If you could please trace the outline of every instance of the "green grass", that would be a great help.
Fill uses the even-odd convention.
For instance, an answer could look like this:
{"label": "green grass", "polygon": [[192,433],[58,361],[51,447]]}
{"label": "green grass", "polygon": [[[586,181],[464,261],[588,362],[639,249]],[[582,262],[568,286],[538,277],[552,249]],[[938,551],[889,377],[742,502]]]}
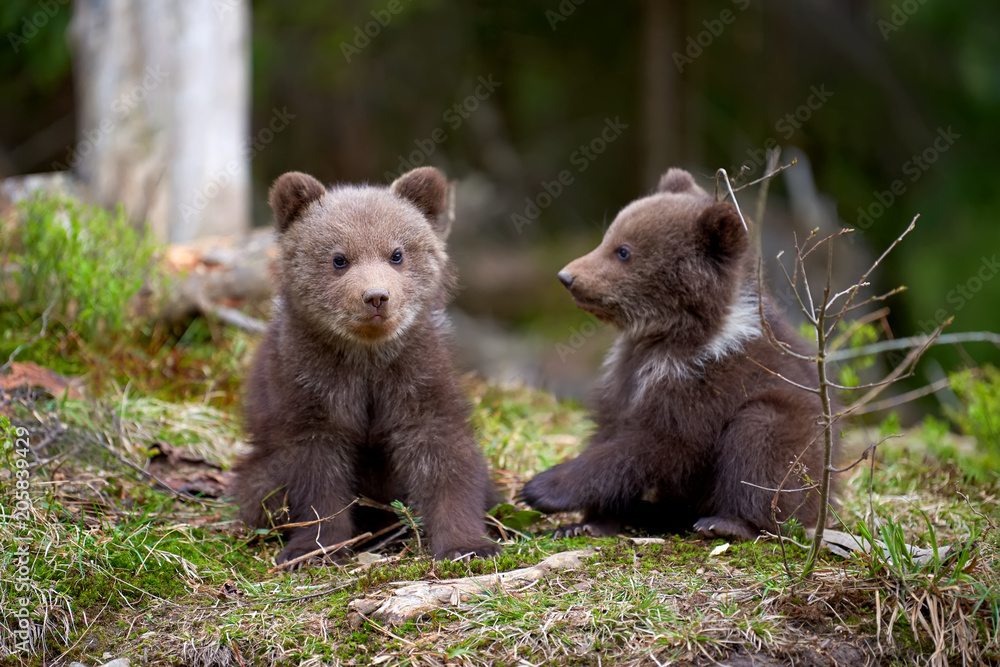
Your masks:
{"label": "green grass", "polygon": [[981,369],[967,370],[951,375],[951,387],[962,403],[961,409],[950,408],[947,413],[954,423],[967,435],[974,438],[982,456],[981,467],[995,471],[1000,469],[1000,369],[990,366]]}
{"label": "green grass", "polygon": [[[736,644],[780,656],[800,656],[806,647],[878,635],[889,655],[903,663],[934,652],[934,640],[923,628],[932,607],[957,639],[971,634],[985,654],[996,656],[997,605],[997,536],[988,523],[999,519],[996,482],[984,486],[936,458],[918,430],[878,458],[870,489],[870,469],[860,466],[846,484],[841,515],[850,526],[871,524],[872,511],[882,520],[880,535],[922,546],[964,545],[965,554],[923,569],[904,562],[896,552],[846,560],[825,556],[813,582],[786,575],[801,570],[807,552],[793,544],[771,541],[737,544],[713,556],[721,541],[705,542],[689,536],[669,536],[655,544],[635,544],[623,538],[553,540],[543,532],[551,521],[532,527],[536,536],[511,542],[497,560],[434,564],[425,554],[408,553],[368,566],[313,568],[297,573],[269,572],[281,543],[241,534],[228,503],[183,501],[154,487],[121,463],[125,459],[141,467],[154,441],[200,447],[206,457],[229,461],[240,435],[229,412],[145,398],[130,393],[87,404],[22,394],[13,402],[14,424],[28,429],[34,446],[58,428],[59,436],[38,453],[51,462],[31,468],[32,520],[24,530],[10,522],[10,485],[4,481],[1,567],[11,567],[11,538],[30,538],[36,610],[48,610],[44,654],[49,662],[59,656],[99,664],[104,653],[184,664],[296,664],[312,660],[404,664],[421,656],[470,664],[536,662],[585,664],[599,652],[605,665],[651,656],[660,661],[725,656]],[[503,482],[513,484],[549,463],[530,458],[532,442],[554,459],[571,454],[591,427],[580,407],[531,390],[501,390],[475,381],[470,386],[480,438]],[[497,592],[392,629],[369,621],[352,626],[346,605],[357,598],[388,593],[396,581],[439,579],[504,571],[537,563],[550,553],[587,546],[598,548],[582,569],[560,572],[525,590]],[[3,609],[11,609],[16,593],[6,581],[0,585]],[[106,437],[115,457],[91,442],[100,433]],[[15,468],[8,457],[2,475]],[[43,664],[39,653],[26,664]]]}
{"label": "green grass", "polygon": [[31,331],[40,337],[32,344],[49,357],[61,360],[57,370],[72,373],[82,370],[79,361],[72,356],[57,353],[59,344],[69,339],[82,346],[103,346],[133,332],[136,320],[129,307],[151,277],[148,273],[155,247],[131,226],[122,208],[113,215],[103,209],[62,198],[36,197],[21,204],[23,219],[16,230],[7,229],[0,238],[0,247],[9,248],[4,266],[12,269],[0,275],[0,302],[7,305],[0,317],[0,355],[5,360],[24,341],[20,337],[23,331]]}
{"label": "green grass", "polygon": [[176,330],[157,323],[155,315],[164,296],[170,292],[168,276],[158,268],[161,249],[132,226],[122,209],[114,213],[64,198],[38,196],[19,205],[20,219],[7,219],[0,228],[0,369],[9,361],[34,362],[68,376],[85,375],[87,388],[100,395],[131,384],[143,386],[143,396],[167,400],[194,399],[218,405],[234,400],[240,374],[256,342],[243,332],[210,327],[204,319],[196,319]]}

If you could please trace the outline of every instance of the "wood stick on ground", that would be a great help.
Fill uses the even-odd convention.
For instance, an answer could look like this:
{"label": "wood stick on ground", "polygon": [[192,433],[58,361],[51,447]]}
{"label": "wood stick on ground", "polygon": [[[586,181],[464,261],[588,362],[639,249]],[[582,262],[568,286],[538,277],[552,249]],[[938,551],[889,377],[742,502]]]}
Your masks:
{"label": "wood stick on ground", "polygon": [[322,547],[298,557],[280,564],[268,570],[267,574],[272,574],[279,571],[293,567],[316,556],[325,555],[335,552],[340,549],[357,543],[363,540],[369,539],[372,535],[369,531],[350,539],[327,547]]}
{"label": "wood stick on ground", "polygon": [[352,624],[369,616],[375,621],[393,626],[401,625],[407,621],[438,608],[468,601],[478,595],[493,591],[516,591],[530,585],[547,576],[554,571],[581,567],[583,560],[596,552],[592,549],[561,552],[550,556],[534,566],[506,572],[438,581],[402,582],[393,585],[401,586],[386,598],[364,598],[352,601],[349,605],[349,615],[353,615]]}

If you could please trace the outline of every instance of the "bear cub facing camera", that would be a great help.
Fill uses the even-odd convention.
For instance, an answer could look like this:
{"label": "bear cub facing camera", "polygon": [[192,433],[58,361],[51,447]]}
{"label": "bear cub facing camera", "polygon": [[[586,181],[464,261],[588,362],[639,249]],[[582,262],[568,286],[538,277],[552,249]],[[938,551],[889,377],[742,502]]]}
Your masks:
{"label": "bear cub facing camera", "polygon": [[[577,306],[622,331],[608,355],[595,397],[596,432],[580,456],[541,473],[526,484],[520,496],[541,512],[582,511],[583,522],[562,527],[556,534],[615,534],[624,524],[661,533],[694,530],[702,536],[751,539],[794,517],[806,526],[814,526],[819,512],[817,484],[824,464],[820,398],[786,383],[761,366],[805,386],[819,386],[815,366],[774,349],[762,332],[759,316],[756,257],[740,217],[731,203],[717,203],[685,170],[671,169],[662,177],[656,192],[622,209],[595,250],[567,265],[558,276],[572,295]],[[763,300],[766,321],[780,341],[795,342],[796,336],[765,293]],[[777,507],[773,518],[771,503],[779,487]]]}
{"label": "bear cub facing camera", "polygon": [[455,279],[445,250],[447,183],[441,172],[425,166],[401,176],[389,188],[366,186],[325,187],[311,176],[293,172],[279,177],[269,194],[278,233],[278,293],[272,322],[258,350],[246,385],[246,423],[251,451],[236,462],[234,490],[242,521],[254,528],[287,523],[308,523],[290,530],[278,564],[393,523],[392,513],[350,503],[360,495],[385,504],[397,499],[414,506],[430,536],[430,548],[435,559],[448,559],[471,554],[485,558],[498,554],[500,546],[486,538],[484,514],[493,495],[487,468],[468,422],[469,409],[456,378],[448,348],[450,327],[443,311]]}

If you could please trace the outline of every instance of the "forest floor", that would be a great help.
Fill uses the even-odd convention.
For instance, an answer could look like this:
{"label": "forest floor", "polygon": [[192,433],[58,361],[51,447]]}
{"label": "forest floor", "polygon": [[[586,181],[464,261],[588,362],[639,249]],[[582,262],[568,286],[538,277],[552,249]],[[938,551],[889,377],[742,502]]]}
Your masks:
{"label": "forest floor", "polygon": [[[961,437],[919,429],[884,443],[874,465],[858,465],[842,483],[841,523],[849,530],[877,523],[889,543],[895,536],[920,547],[953,549],[921,565],[891,552],[841,558],[827,552],[813,578],[801,579],[806,550],[793,542],[766,539],[751,543],[706,542],[691,535],[554,540],[547,535],[552,519],[505,533],[505,552],[495,560],[435,564],[410,534],[373,555],[361,554],[345,566],[311,567],[291,573],[272,569],[281,544],[277,535],[250,535],[235,521],[233,505],[218,499],[234,454],[242,445],[236,401],[164,400],[128,387],[99,398],[54,398],[41,389],[12,388],[0,403],[0,413],[11,420],[4,454],[2,537],[4,541],[2,603],[7,623],[0,627],[0,656],[5,664],[60,665],[75,661],[94,666],[124,656],[134,664],[211,665],[411,665],[908,664],[985,664],[998,660],[999,481],[975,479],[941,453],[966,446]],[[509,499],[525,478],[579,450],[591,426],[581,407],[526,388],[499,388],[469,378],[476,430],[499,484]],[[389,596],[398,582],[427,581],[501,572],[533,565],[555,552],[591,548],[576,568],[555,571],[527,586],[487,588],[400,624],[355,613],[351,601]],[[15,505],[12,475],[22,454],[28,471],[27,507]],[[846,439],[857,451],[880,436],[877,428],[855,431]],[[15,613],[24,606],[31,635],[25,646]]]}

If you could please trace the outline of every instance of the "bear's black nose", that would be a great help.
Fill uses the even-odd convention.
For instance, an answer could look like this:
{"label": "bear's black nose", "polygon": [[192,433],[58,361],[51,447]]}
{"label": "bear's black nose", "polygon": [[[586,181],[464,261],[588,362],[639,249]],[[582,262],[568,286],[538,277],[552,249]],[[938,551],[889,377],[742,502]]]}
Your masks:
{"label": "bear's black nose", "polygon": [[363,298],[364,302],[368,303],[373,307],[377,309],[389,300],[389,294],[385,289],[379,288],[372,288],[365,291]]}
{"label": "bear's black nose", "polygon": [[574,278],[569,272],[564,269],[559,272],[557,276],[566,288],[570,288],[574,282]]}

